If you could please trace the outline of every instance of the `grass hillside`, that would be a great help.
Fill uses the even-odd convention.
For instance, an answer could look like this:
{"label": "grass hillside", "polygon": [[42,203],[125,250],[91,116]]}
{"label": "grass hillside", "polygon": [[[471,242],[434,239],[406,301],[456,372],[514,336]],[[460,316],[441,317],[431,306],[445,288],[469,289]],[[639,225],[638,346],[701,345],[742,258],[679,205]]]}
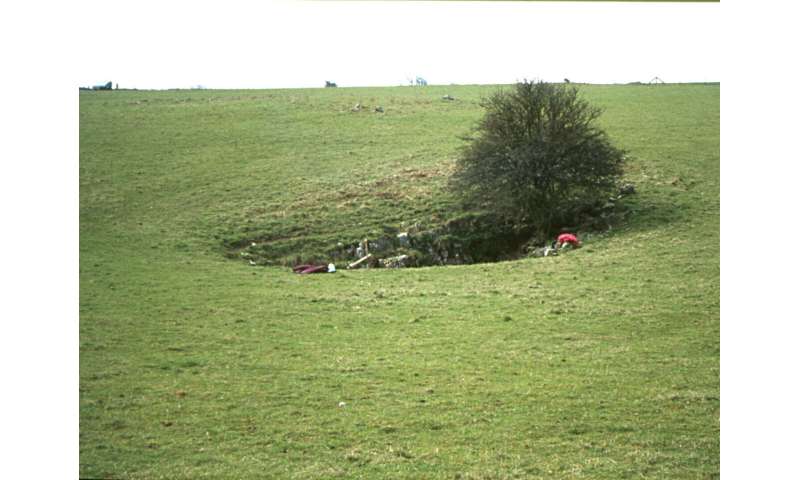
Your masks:
{"label": "grass hillside", "polygon": [[256,266],[227,257],[229,244],[258,238],[289,255],[367,236],[411,222],[435,223],[462,212],[443,187],[461,142],[482,113],[478,101],[496,87],[456,86],[224,91],[80,92],[80,476],[96,478],[635,478],[717,478],[719,474],[719,85],[581,86],[585,97],[606,109],[600,121],[617,145],[631,152],[626,177],[638,190],[624,201],[631,212],[623,223],[588,237],[584,248],[556,257],[464,266],[344,271],[331,275],[296,276],[283,266]]}

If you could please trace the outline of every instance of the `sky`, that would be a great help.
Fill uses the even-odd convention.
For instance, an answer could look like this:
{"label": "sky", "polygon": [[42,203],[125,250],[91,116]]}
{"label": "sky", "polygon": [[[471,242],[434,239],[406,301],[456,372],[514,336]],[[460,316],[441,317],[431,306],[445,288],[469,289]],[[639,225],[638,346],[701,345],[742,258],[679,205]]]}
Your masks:
{"label": "sky", "polygon": [[400,85],[420,75],[431,84],[482,84],[509,83],[524,79],[602,83],[646,82],[657,76],[667,82],[719,81],[719,4],[627,4],[495,2],[291,2],[214,4],[174,2],[108,10],[103,3],[83,10],[90,17],[77,32],[79,61],[74,63],[76,86],[87,86],[113,81],[123,88],[156,89],[202,86],[209,88],[282,88],[323,86],[327,79],[342,87]]}

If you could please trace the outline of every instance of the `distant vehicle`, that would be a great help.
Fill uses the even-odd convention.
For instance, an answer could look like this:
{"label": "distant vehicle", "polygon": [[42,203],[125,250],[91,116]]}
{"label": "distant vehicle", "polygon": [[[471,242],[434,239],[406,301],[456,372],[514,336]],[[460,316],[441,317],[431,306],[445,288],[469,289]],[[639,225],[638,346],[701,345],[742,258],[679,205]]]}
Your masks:
{"label": "distant vehicle", "polygon": [[417,86],[425,86],[427,85],[427,81],[423,78],[418,76],[417,78],[416,76],[415,82]]}
{"label": "distant vehicle", "polygon": [[112,90],[112,87],[113,83],[109,81],[105,84],[100,84],[92,86],[92,90]]}
{"label": "distant vehicle", "polygon": [[337,87],[337,84],[335,82],[327,81],[325,83],[325,87],[328,88],[332,88]]}

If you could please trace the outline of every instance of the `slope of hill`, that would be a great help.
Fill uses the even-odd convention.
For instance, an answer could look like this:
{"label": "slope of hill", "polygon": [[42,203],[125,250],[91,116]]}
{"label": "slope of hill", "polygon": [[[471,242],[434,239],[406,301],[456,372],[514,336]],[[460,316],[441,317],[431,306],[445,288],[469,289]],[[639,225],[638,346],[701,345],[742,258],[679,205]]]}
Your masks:
{"label": "slope of hill", "polygon": [[613,140],[632,154],[626,176],[638,189],[626,202],[632,212],[622,224],[587,239],[585,248],[557,257],[465,266],[391,270],[340,271],[332,275],[294,276],[284,267],[256,267],[225,257],[229,243],[264,237],[289,255],[377,233],[403,222],[437,222],[459,212],[443,185],[463,136],[480,116],[479,98],[494,87],[456,86],[239,91],[80,92],[80,460],[82,477],[149,478],[353,477],[448,478],[716,478],[719,471],[719,87],[715,85],[582,86],[585,96],[606,109],[601,121]]}

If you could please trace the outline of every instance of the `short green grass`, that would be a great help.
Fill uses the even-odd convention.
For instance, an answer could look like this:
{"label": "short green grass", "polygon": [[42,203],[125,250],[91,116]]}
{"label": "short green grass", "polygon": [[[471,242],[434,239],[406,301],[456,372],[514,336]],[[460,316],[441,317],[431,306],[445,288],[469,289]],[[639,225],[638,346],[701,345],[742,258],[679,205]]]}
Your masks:
{"label": "short green grass", "polygon": [[[443,184],[463,136],[480,116],[479,98],[496,87],[472,86],[223,91],[117,91],[80,93],[80,477],[168,479],[180,478],[717,478],[719,474],[719,85],[581,86],[586,97],[607,109],[601,122],[618,145],[632,153],[626,176],[639,191],[626,201],[632,212],[624,224],[588,238],[584,248],[558,257],[456,267],[344,271],[331,275],[295,276],[282,267],[255,267],[225,257],[224,241],[279,234],[297,245],[358,237],[401,222],[436,220],[459,211]],[[383,105],[385,114],[371,112],[373,105]],[[358,101],[366,111],[349,112]]]}

